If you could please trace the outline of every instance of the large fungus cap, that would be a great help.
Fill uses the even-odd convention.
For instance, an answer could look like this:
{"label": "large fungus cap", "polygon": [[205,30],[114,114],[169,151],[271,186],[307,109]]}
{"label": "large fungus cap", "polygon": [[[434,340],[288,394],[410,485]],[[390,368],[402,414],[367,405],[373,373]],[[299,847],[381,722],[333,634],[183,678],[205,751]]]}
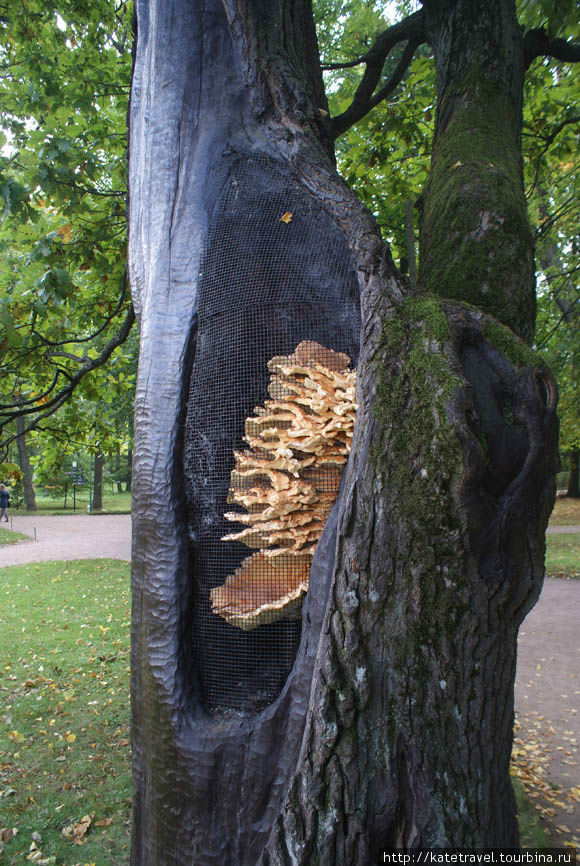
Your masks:
{"label": "large fungus cap", "polygon": [[245,560],[239,568],[220,586],[211,591],[212,610],[231,624],[244,630],[251,630],[262,624],[274,622],[282,618],[295,618],[299,616],[302,598],[308,587],[308,579],[311,557],[306,555],[302,557],[283,555],[272,558],[265,557],[263,553],[257,552]]}

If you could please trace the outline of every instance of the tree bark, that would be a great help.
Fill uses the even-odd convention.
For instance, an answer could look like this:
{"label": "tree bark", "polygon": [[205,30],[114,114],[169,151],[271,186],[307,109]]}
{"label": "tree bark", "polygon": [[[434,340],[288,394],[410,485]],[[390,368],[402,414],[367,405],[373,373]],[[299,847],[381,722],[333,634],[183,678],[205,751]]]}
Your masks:
{"label": "tree bark", "polygon": [[566,497],[571,498],[580,498],[580,452],[577,448],[570,452],[569,458],[570,462],[570,468],[568,476]]}
{"label": "tree bark", "polygon": [[427,37],[432,46],[436,62],[438,99],[430,175],[423,194],[423,212],[420,234],[420,284],[427,292],[464,301],[494,315],[530,344],[533,338],[535,319],[535,279],[532,236],[528,220],[523,185],[521,146],[523,79],[524,73],[523,42],[513,0],[503,0],[474,4],[466,0],[426,0],[425,5]]}
{"label": "tree bark", "polygon": [[37,511],[33,481],[33,476],[26,439],[26,435],[24,430],[25,426],[24,416],[17,416],[17,444],[19,460],[19,465],[23,475],[23,489],[25,505],[28,511]]}
{"label": "tree bark", "polygon": [[[134,801],[132,861],[135,866],[313,864],[366,866],[386,847],[508,846],[517,844],[517,823],[508,769],[513,722],[516,628],[539,595],[543,574],[544,532],[554,495],[556,452],[555,385],[539,360],[512,332],[482,312],[411,292],[397,274],[372,218],[335,173],[308,2],[260,4],[255,0],[208,0],[202,4],[137,0],[138,36],[131,105],[130,192],[130,276],[141,334],[135,420],[132,661]],[[187,499],[184,460],[187,394],[201,340],[197,315],[207,246],[227,188],[238,180],[236,166],[261,164],[273,160],[281,187],[310,198],[312,210],[355,266],[361,294],[361,347],[357,370],[357,426],[339,497],[315,553],[296,660],[279,696],[260,712],[217,717],[205,711],[191,636],[198,602],[197,536],[189,537],[188,524],[202,516],[194,485]],[[251,180],[239,188],[239,201],[251,200]],[[267,263],[269,254],[256,243],[256,266]],[[321,249],[321,234],[313,232],[313,249]],[[211,373],[201,387],[214,388]]]}
{"label": "tree bark", "polygon": [[99,451],[95,454],[94,467],[94,477],[93,492],[92,511],[98,511],[103,509],[103,479],[104,457],[103,453]]}

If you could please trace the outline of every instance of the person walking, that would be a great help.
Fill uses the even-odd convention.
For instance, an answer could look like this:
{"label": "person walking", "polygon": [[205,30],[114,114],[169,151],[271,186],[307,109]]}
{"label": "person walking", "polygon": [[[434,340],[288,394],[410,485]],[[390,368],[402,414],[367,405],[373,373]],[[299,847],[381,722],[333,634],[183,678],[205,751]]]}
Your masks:
{"label": "person walking", "polygon": [[4,518],[7,523],[9,520],[7,510],[10,504],[9,490],[2,482],[0,485],[0,522]]}

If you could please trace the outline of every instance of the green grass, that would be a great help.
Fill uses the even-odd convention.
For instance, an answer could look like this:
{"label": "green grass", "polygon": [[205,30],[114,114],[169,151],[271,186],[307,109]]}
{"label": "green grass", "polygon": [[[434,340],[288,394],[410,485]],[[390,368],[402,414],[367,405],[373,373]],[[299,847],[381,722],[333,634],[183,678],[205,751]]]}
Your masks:
{"label": "green grass", "polygon": [[[34,832],[41,835],[42,860],[66,866],[89,863],[101,866],[123,866],[129,859],[130,781],[129,714],[129,565],[118,561],[92,560],[7,567],[0,570],[0,807],[2,828],[18,828],[18,835],[5,843],[2,863],[12,866],[26,862]],[[81,848],[61,834],[64,828],[79,823],[86,814],[93,818]]]}
{"label": "green grass", "polygon": [[[64,501],[62,497],[55,499],[44,495],[36,490],[36,496],[37,512],[27,512],[23,505],[17,510],[13,508],[10,510],[14,513],[55,515],[60,514],[68,515],[73,513],[73,497],[71,492],[67,498],[67,507],[64,509]],[[131,493],[111,493],[109,488],[109,492],[103,492],[103,511],[98,513],[131,513]],[[76,513],[86,513],[89,500],[88,488],[78,488],[76,495]]]}
{"label": "green grass", "polygon": [[30,540],[30,537],[24,534],[11,531],[10,529],[0,528],[0,545],[9,544],[15,543],[22,540]]}
{"label": "green grass", "polygon": [[512,781],[516,798],[516,802],[519,828],[520,834],[520,846],[523,848],[547,848],[554,845],[541,825],[537,814],[520,780],[516,777],[512,775]]}
{"label": "green grass", "polygon": [[550,520],[550,525],[580,525],[580,499],[570,499],[563,497],[556,500],[555,505]]}
{"label": "green grass", "polygon": [[546,575],[569,578],[580,578],[580,533],[564,533],[566,534],[550,535],[546,536]]}

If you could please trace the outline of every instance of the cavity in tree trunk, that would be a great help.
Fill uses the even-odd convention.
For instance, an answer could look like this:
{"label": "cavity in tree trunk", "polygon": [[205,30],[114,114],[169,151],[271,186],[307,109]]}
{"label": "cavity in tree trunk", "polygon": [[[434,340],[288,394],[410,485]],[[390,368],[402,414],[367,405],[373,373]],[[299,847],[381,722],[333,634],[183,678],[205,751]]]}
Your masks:
{"label": "cavity in tree trunk", "polygon": [[[131,105],[130,191],[131,283],[142,337],[135,417],[132,675],[134,783],[133,865],[234,864],[367,865],[386,847],[514,846],[518,836],[508,765],[512,738],[516,634],[520,622],[539,595],[543,572],[544,532],[553,499],[556,458],[555,386],[537,356],[504,325],[458,301],[480,302],[486,278],[499,287],[485,309],[499,313],[511,307],[509,322],[529,339],[533,323],[530,276],[533,272],[525,222],[520,255],[503,259],[497,275],[488,260],[463,287],[456,272],[451,302],[410,291],[399,277],[372,218],[335,173],[311,12],[307,1],[286,2],[137,0],[138,36]],[[294,665],[278,696],[256,712],[209,713],[194,632],[203,586],[199,536],[212,516],[203,506],[202,474],[191,474],[187,453],[207,460],[207,485],[215,472],[214,451],[194,436],[198,399],[216,388],[211,364],[201,382],[196,377],[209,343],[201,308],[204,288],[219,272],[219,238],[244,238],[243,262],[254,261],[248,292],[264,282],[274,265],[271,248],[246,226],[260,225],[255,196],[264,195],[263,210],[283,192],[319,219],[295,286],[309,279],[315,295],[328,278],[327,261],[347,257],[358,277],[362,322],[357,374],[357,425],[340,495],[314,555]],[[504,31],[482,18],[469,71],[474,116],[487,110],[488,82],[478,91],[478,51],[488,58]],[[512,150],[500,168],[504,186],[514,184],[514,220],[521,220],[516,110],[504,106],[500,75],[495,85]],[[479,198],[475,159],[469,170],[478,211],[473,232],[509,222],[504,212]],[[444,13],[433,6],[434,50],[459,60],[460,28],[444,33]],[[438,228],[429,197],[437,185],[432,176],[422,228],[422,246],[434,258],[430,234]],[[222,341],[236,345],[254,330],[224,327]],[[288,244],[302,216],[289,207]],[[434,287],[424,263],[420,281],[444,294],[440,279]],[[507,78],[508,102],[519,93],[512,77]],[[222,286],[224,303],[231,303],[228,280]],[[511,4],[493,2],[498,17]],[[433,259],[439,278],[445,267]]]}
{"label": "cavity in tree trunk", "polygon": [[25,425],[25,420],[24,416],[18,416],[16,421],[17,425],[17,442],[19,465],[23,475],[23,480],[22,478],[25,505],[27,510],[34,511],[37,509],[33,484],[33,476],[26,439],[26,435],[24,431]]}
{"label": "cavity in tree trunk", "polygon": [[103,479],[104,457],[103,453],[99,451],[95,454],[94,463],[94,476],[92,510],[95,511],[102,510],[103,506]]}

